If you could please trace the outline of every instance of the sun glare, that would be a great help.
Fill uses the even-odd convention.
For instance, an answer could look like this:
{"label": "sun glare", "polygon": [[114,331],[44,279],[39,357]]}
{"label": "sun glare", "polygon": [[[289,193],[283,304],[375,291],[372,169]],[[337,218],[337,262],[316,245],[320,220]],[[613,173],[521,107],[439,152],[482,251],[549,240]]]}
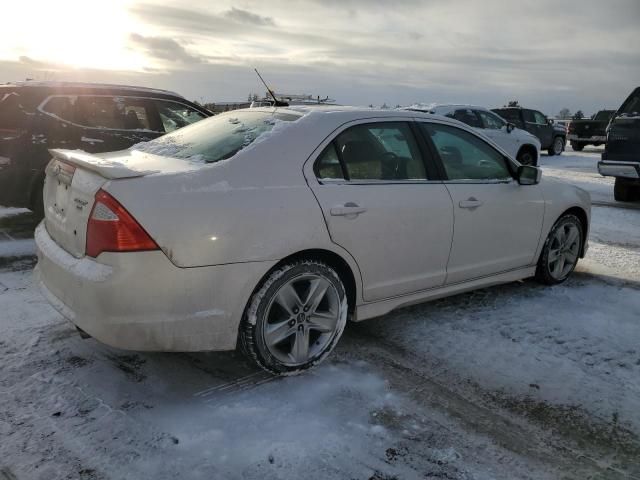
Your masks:
{"label": "sun glare", "polygon": [[57,1],[41,0],[33,1],[12,2],[3,7],[3,25],[0,46],[0,59],[14,59],[24,56],[40,62],[63,65],[72,67],[117,70],[141,70],[145,65],[145,55],[128,48],[127,41],[130,32],[137,32],[140,27],[128,13],[129,0],[67,0]]}

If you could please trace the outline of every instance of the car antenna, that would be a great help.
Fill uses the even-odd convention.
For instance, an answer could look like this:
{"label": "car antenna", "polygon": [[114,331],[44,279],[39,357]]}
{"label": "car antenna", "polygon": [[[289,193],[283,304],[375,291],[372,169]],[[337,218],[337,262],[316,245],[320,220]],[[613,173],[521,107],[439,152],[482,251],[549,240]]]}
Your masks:
{"label": "car antenna", "polygon": [[274,106],[279,107],[286,107],[290,105],[286,102],[281,101],[277,99],[273,91],[268,86],[258,71],[256,67],[254,70],[261,81],[273,99],[274,101]]}

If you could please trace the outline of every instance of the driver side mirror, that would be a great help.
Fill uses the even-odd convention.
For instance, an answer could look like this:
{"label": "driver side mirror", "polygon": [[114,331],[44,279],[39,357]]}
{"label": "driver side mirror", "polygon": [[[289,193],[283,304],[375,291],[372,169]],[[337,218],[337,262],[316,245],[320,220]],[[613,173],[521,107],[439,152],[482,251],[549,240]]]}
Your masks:
{"label": "driver side mirror", "polygon": [[510,133],[516,128],[514,124],[512,123],[507,123],[506,127],[506,131],[509,133]]}
{"label": "driver side mirror", "polygon": [[534,166],[524,165],[520,165],[517,170],[517,180],[520,185],[534,185],[539,184],[542,176],[542,172],[540,168]]}

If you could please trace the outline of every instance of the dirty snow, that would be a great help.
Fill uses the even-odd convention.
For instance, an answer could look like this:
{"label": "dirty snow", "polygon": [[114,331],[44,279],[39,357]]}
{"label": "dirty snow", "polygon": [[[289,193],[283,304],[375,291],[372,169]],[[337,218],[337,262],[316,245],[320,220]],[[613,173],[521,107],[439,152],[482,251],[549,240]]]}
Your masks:
{"label": "dirty snow", "polygon": [[[35,479],[69,478],[92,479],[186,478],[265,479],[510,479],[612,479],[640,478],[640,209],[594,206],[588,257],[581,261],[575,275],[563,285],[548,288],[531,281],[512,283],[404,309],[377,319],[347,326],[339,346],[323,365],[300,377],[275,379],[249,365],[238,353],[164,354],[126,352],[80,338],[73,327],[50,307],[36,289],[30,263],[14,259],[34,240],[23,238],[28,212],[0,210],[1,258],[0,265],[0,398],[0,478]],[[596,173],[597,151],[542,158],[544,174],[582,185],[615,205]]]}

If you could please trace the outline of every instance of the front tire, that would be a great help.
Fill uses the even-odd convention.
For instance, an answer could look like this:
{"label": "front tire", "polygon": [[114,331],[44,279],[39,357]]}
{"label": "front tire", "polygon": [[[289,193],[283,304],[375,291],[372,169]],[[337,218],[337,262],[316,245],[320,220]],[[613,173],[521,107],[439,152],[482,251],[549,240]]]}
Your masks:
{"label": "front tire", "polygon": [[533,153],[531,149],[525,147],[518,153],[517,158],[518,162],[522,165],[527,165],[536,166],[536,157],[535,153]]}
{"label": "front tire", "polygon": [[574,151],[581,151],[584,149],[585,145],[584,143],[575,142],[571,142],[571,146]]}
{"label": "front tire", "polygon": [[318,364],[332,351],[343,332],[347,318],[348,306],[345,288],[338,274],[329,266],[322,262],[310,260],[299,260],[284,265],[269,274],[251,298],[245,311],[240,330],[240,344],[244,353],[260,367],[276,375],[297,374]]}
{"label": "front tire", "polygon": [[535,279],[544,284],[551,285],[562,283],[568,278],[575,268],[582,250],[583,236],[583,227],[581,221],[574,214],[564,214],[553,226],[546,240],[536,268]]}
{"label": "front tire", "polygon": [[560,155],[561,155],[564,149],[564,141],[563,137],[557,135],[554,139],[552,144],[548,151],[549,156]]}

